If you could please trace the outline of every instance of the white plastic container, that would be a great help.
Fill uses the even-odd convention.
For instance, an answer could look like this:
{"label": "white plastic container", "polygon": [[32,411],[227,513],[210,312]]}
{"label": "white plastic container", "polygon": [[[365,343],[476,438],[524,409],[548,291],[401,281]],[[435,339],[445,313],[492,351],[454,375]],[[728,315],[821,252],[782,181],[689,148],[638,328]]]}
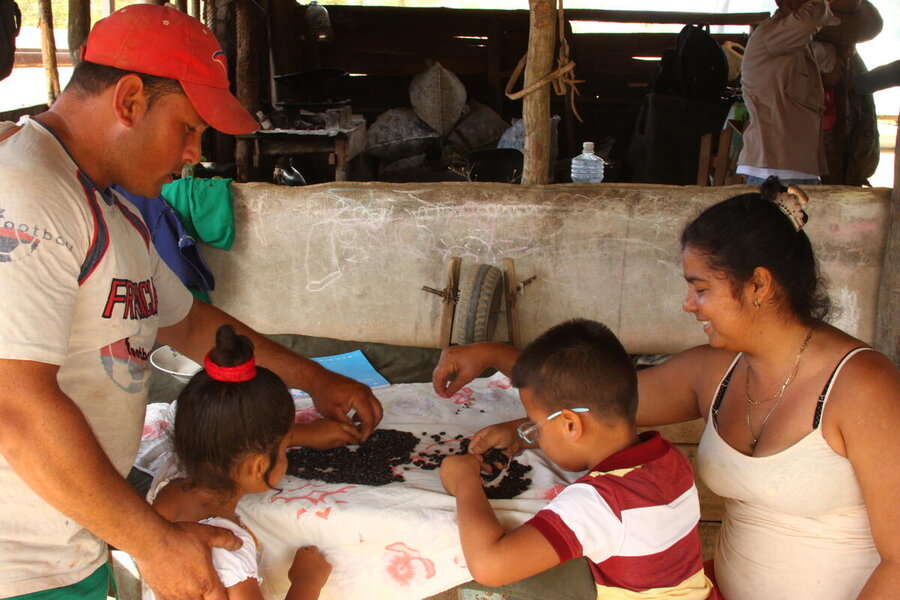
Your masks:
{"label": "white plastic container", "polygon": [[202,369],[202,366],[168,346],[161,346],[152,352],[149,358],[152,365],[159,370],[169,374],[181,383],[188,383],[195,373]]}
{"label": "white plastic container", "polygon": [[594,142],[583,142],[583,153],[573,158],[571,162],[571,178],[573,183],[598,183],[603,180],[604,172],[604,162],[602,158],[594,154]]}

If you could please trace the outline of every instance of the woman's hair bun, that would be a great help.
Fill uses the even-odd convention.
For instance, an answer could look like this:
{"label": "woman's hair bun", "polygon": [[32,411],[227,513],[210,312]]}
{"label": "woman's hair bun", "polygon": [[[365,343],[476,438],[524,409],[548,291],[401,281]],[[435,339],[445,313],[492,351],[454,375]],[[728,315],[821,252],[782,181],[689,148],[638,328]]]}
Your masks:
{"label": "woman's hair bun", "polygon": [[769,176],[760,186],[760,194],[763,199],[773,202],[778,198],[780,194],[787,192],[787,189],[776,176]]}

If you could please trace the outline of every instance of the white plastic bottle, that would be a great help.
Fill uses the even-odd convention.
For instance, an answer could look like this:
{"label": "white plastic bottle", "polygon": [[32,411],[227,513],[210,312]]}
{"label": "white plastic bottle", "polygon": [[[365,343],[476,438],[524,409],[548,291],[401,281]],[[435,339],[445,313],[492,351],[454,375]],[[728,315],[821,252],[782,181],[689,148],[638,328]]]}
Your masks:
{"label": "white plastic bottle", "polygon": [[573,183],[598,183],[603,180],[604,172],[604,162],[602,158],[594,154],[594,142],[583,142],[583,153],[573,158],[571,162],[571,178]]}

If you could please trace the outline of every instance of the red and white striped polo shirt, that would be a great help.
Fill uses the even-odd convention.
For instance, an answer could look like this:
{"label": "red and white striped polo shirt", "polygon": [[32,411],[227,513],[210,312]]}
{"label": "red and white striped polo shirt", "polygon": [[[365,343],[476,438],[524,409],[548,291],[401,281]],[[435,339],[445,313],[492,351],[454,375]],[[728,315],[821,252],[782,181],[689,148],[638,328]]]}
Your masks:
{"label": "red and white striped polo shirt", "polygon": [[711,596],[712,586],[703,573],[701,544],[698,532],[700,512],[698,495],[689,461],[656,431],[640,434],[640,443],[610,456],[562,492],[528,522],[545,536],[558,553],[561,562],[583,556],[589,559],[598,590],[598,598],[661,598],[676,597],[682,600],[704,599]]}

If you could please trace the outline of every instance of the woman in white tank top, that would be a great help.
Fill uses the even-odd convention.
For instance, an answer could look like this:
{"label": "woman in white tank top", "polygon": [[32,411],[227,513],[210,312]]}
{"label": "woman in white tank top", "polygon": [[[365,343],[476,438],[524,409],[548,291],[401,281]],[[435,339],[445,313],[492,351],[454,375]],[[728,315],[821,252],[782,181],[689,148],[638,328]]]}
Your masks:
{"label": "woman in white tank top", "polygon": [[805,194],[796,188],[786,189],[772,177],[758,194],[743,194],[708,208],[682,234],[684,276],[689,286],[683,309],[698,318],[710,344],[691,349],[639,374],[640,400],[637,424],[655,426],[706,417],[707,423],[698,452],[698,474],[712,491],[725,498],[725,511],[712,565],[719,589],[727,600],[838,600],[900,597],[900,376],[889,359],[823,321],[828,309],[827,297],[822,293],[812,248],[802,228],[806,221]]}

